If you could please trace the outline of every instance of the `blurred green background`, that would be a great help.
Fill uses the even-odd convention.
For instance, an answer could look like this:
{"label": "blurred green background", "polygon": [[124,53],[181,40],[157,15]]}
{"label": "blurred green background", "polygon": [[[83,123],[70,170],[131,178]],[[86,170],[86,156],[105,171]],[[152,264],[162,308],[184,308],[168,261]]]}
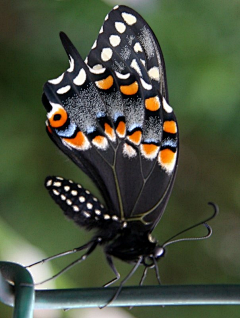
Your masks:
{"label": "blurred green background", "polygon": [[[174,108],[180,128],[180,157],[178,174],[173,192],[166,211],[154,234],[161,243],[177,232],[207,217],[213,212],[206,202],[213,201],[220,206],[220,215],[211,222],[214,232],[210,240],[181,243],[169,246],[166,257],[158,263],[163,284],[211,284],[240,282],[240,217],[239,213],[240,199],[240,151],[239,147],[240,101],[239,85],[240,73],[240,1],[209,0],[181,1],[170,0],[152,1],[129,0],[124,2],[138,11],[150,25],[158,38],[164,54],[167,69],[170,103]],[[68,67],[68,60],[59,40],[58,31],[65,31],[85,58],[97,36],[105,16],[117,2],[72,0],[26,0],[10,1],[4,0],[1,5],[0,14],[1,27],[0,68],[0,93],[1,99],[0,132],[2,137],[0,141],[1,154],[0,159],[0,259],[18,262],[27,265],[47,256],[82,245],[92,236],[65,219],[61,211],[54,203],[45,190],[43,185],[46,175],[61,175],[79,182],[97,194],[96,190],[90,180],[62,154],[58,150],[45,133],[46,112],[41,103],[42,87],[46,80],[57,77]],[[132,312],[116,309],[55,311],[36,311],[34,317],[90,317],[97,315],[120,317],[132,315],[136,317],[202,317],[239,317],[239,308],[234,306],[173,307],[133,308]],[[101,286],[113,277],[100,248],[86,262],[79,265],[55,281],[52,286],[61,288]],[[71,258],[54,261],[52,266],[42,265],[37,268],[37,274],[43,271],[44,278],[48,277],[70,262]],[[0,317],[11,317],[12,309],[0,303]],[[123,275],[129,271],[129,266],[116,260],[116,266]],[[156,284],[155,275],[150,270],[146,283]],[[137,284],[141,274],[140,270],[128,284]],[[191,235],[200,235],[205,232],[200,227]]]}

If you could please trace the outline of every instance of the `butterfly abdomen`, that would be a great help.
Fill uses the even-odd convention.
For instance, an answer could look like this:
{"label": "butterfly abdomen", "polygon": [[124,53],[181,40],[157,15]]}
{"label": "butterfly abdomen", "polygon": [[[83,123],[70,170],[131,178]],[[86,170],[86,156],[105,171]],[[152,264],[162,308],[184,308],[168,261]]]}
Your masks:
{"label": "butterfly abdomen", "polygon": [[107,210],[96,197],[95,197],[87,190],[80,185],[76,183],[71,180],[67,180],[60,177],[53,177],[51,176],[46,178],[45,185],[54,201],[60,206],[64,213],[68,218],[73,220],[77,225],[87,228],[89,230],[93,228],[100,228],[105,227],[112,226],[112,223],[118,224],[120,221],[118,217],[113,214],[109,214]]}

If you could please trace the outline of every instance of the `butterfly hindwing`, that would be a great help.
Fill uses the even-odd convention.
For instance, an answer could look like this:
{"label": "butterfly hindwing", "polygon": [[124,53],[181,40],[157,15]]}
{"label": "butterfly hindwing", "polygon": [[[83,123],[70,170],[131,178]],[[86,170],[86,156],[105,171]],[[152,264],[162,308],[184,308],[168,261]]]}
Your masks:
{"label": "butterfly hindwing", "polygon": [[159,220],[168,201],[176,172],[178,153],[178,126],[173,110],[169,105],[164,60],[159,44],[152,30],[142,17],[133,10],[124,6],[117,6],[107,16],[98,37],[87,58],[84,62],[74,46],[65,34],[61,33],[61,39],[70,61],[70,68],[56,79],[48,81],[44,87],[43,101],[48,113],[47,130],[51,138],[58,146],[64,152],[86,173],[90,176],[99,188],[104,198],[108,215],[115,215],[121,220],[139,221],[143,231],[151,231]]}

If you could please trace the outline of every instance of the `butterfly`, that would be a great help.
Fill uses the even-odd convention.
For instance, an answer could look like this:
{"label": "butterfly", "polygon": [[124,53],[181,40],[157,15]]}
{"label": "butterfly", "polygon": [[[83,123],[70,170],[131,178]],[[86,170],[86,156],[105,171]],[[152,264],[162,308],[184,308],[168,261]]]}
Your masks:
{"label": "butterfly", "polygon": [[114,265],[113,258],[117,258],[134,265],[131,271],[123,282],[112,300],[117,297],[123,284],[136,270],[140,265],[144,265],[144,272],[140,284],[142,284],[148,268],[154,268],[159,281],[157,262],[164,254],[165,250],[151,234],[163,215],[173,187],[177,169],[179,149],[179,129],[173,109],[169,104],[165,65],[163,55],[157,39],[150,27],[142,17],[131,8],[122,5],[115,7],[106,17],[98,37],[84,61],[68,37],[61,32],[60,37],[70,63],[69,68],[57,78],[50,80],[45,84],[42,100],[47,112],[46,130],[49,136],[56,145],[84,172],[92,179],[100,191],[104,200],[104,204],[81,185],[61,177],[47,177],[45,185],[54,201],[60,206],[66,216],[80,226],[88,230],[94,229],[95,233],[91,240],[76,250],[86,250],[85,254],[75,262],[83,261],[99,245],[103,247],[107,262],[116,276],[108,285],[119,279],[120,275]]}

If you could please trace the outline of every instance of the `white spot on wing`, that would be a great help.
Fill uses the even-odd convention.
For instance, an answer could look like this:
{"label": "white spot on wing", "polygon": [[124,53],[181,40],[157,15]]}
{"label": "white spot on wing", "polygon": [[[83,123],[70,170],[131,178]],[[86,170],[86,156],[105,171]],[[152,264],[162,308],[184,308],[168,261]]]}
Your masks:
{"label": "white spot on wing", "polygon": [[122,34],[123,33],[125,32],[126,28],[125,24],[121,22],[115,22],[115,27],[118,32]]}
{"label": "white spot on wing", "polygon": [[120,79],[126,79],[130,77],[130,73],[122,74],[116,71],[115,72],[116,76]]}
{"label": "white spot on wing", "polygon": [[103,48],[102,52],[101,53],[101,59],[105,62],[110,60],[112,56],[113,52],[111,48]]}
{"label": "white spot on wing", "polygon": [[137,154],[136,150],[132,147],[126,143],[124,143],[123,148],[123,154],[126,156],[131,158],[136,156]]}
{"label": "white spot on wing", "polygon": [[124,20],[127,24],[131,26],[131,25],[135,24],[137,20],[136,17],[131,14],[124,12],[121,14]]}
{"label": "white spot on wing", "polygon": [[109,37],[109,41],[112,46],[115,47],[119,45],[121,41],[121,38],[117,35],[112,35]]}
{"label": "white spot on wing", "polygon": [[137,59],[133,59],[130,65],[139,75],[140,76],[142,76],[141,70],[136,60]]}
{"label": "white spot on wing", "polygon": [[103,33],[103,26],[102,26],[99,32],[99,34]]}
{"label": "white spot on wing", "polygon": [[94,74],[101,74],[105,72],[106,68],[105,68],[100,64],[96,64],[98,65],[94,65],[93,68],[91,68],[89,67],[90,72]]}
{"label": "white spot on wing", "polygon": [[91,49],[92,49],[96,48],[97,44],[97,40],[95,40],[95,42],[93,44]]}
{"label": "white spot on wing", "polygon": [[117,5],[113,7],[113,10],[117,10],[119,7],[119,5]]}
{"label": "white spot on wing", "polygon": [[49,102],[52,107],[52,109],[48,114],[47,112],[47,117],[50,118],[54,115],[54,113],[61,109],[63,109],[63,107],[59,104],[51,102]]}
{"label": "white spot on wing", "polygon": [[58,77],[56,79],[48,80],[49,83],[54,84],[55,84],[55,85],[60,83],[62,80],[64,76],[64,73],[62,74]]}
{"label": "white spot on wing", "polygon": [[152,85],[147,83],[141,78],[140,79],[141,83],[144,88],[144,89],[149,90],[153,89],[152,88]]}
{"label": "white spot on wing", "polygon": [[169,105],[168,104],[165,99],[164,97],[163,100],[163,106],[164,110],[168,113],[171,113],[173,110],[171,106]]}
{"label": "white spot on wing", "polygon": [[133,45],[135,46],[133,47],[135,52],[138,53],[139,52],[143,52],[143,50],[139,42],[137,42]]}
{"label": "white spot on wing", "polygon": [[160,77],[159,68],[155,66],[153,67],[152,68],[148,70],[148,74],[151,79],[158,81],[160,80]]}
{"label": "white spot on wing", "polygon": [[67,70],[68,72],[72,72],[74,69],[74,60],[70,55],[70,62],[69,60],[70,66]]}
{"label": "white spot on wing", "polygon": [[83,85],[86,80],[86,73],[84,69],[82,68],[79,72],[77,76],[73,79],[73,83],[76,85],[80,86]]}
{"label": "white spot on wing", "polygon": [[71,88],[71,86],[69,85],[67,85],[63,87],[58,89],[56,92],[58,93],[56,94],[64,94],[68,92]]}

